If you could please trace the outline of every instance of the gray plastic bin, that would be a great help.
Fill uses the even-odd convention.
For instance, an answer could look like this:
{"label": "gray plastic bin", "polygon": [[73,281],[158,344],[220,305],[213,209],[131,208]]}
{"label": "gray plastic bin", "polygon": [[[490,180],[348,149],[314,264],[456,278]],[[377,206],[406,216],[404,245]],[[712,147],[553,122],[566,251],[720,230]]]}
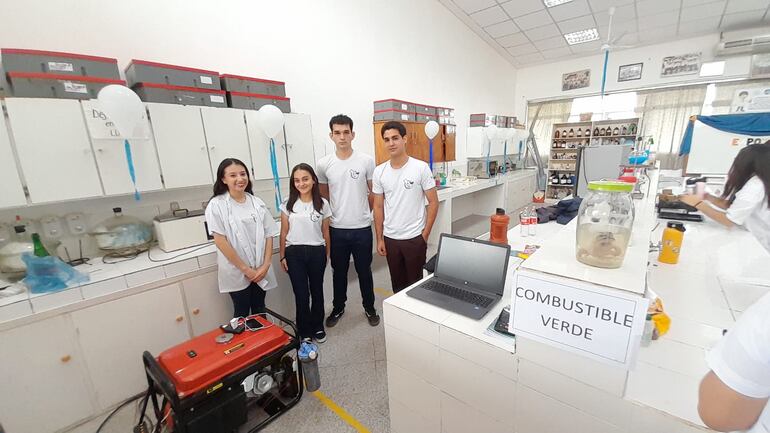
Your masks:
{"label": "gray plastic bin", "polygon": [[176,86],[153,83],[138,83],[131,88],[139,95],[141,101],[186,105],[221,107],[227,107],[225,92],[221,90],[204,89],[182,86]]}
{"label": "gray plastic bin", "polygon": [[416,104],[415,105],[415,113],[418,115],[422,114],[425,115],[436,115],[437,111],[436,107],[426,105]]}
{"label": "gray plastic bin", "polygon": [[477,126],[487,126],[493,124],[497,125],[497,116],[493,115],[489,115],[484,113],[477,114],[470,114],[470,126],[474,127]]}
{"label": "gray plastic bin", "polygon": [[222,89],[232,92],[269,95],[285,97],[286,95],[284,82],[255,78],[240,76],[229,74],[220,75]]}
{"label": "gray plastic bin", "polygon": [[374,113],[389,110],[401,111],[412,114],[415,114],[415,104],[405,101],[394,99],[388,99],[384,100],[374,101]]}
{"label": "gray plastic bin", "polygon": [[97,97],[99,90],[104,87],[111,84],[126,85],[125,81],[105,78],[25,72],[7,72],[9,83],[9,94],[15,97],[53,98],[68,99],[92,99]]}
{"label": "gray plastic bin", "polygon": [[274,105],[279,108],[283,113],[291,113],[290,98],[273,95],[257,94],[241,92],[231,92],[227,92],[228,103],[231,108],[252,109],[257,110],[263,106],[269,104]]}
{"label": "gray plastic bin", "polygon": [[23,72],[98,77],[119,80],[120,75],[116,59],[112,58],[93,56],[81,54],[47,51],[9,48],[0,49],[4,72]]}
{"label": "gray plastic bin", "polygon": [[206,89],[220,90],[220,81],[218,72],[186,67],[134,59],[133,58],[125,71],[127,80],[131,86],[141,83],[151,83]]}
{"label": "gray plastic bin", "polygon": [[418,112],[415,117],[417,122],[427,123],[427,122],[432,120],[438,122],[438,116],[434,115],[419,114]]}
{"label": "gray plastic bin", "polygon": [[414,122],[416,119],[414,113],[398,110],[383,110],[379,111],[375,111],[373,119],[375,122],[380,121],[401,121]]}

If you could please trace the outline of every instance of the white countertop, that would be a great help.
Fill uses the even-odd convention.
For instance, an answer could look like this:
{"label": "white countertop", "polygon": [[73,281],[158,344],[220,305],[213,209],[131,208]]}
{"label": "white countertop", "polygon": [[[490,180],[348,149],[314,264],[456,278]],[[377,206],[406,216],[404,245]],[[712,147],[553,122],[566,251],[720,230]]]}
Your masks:
{"label": "white countertop", "polygon": [[438,190],[439,201],[457,197],[473,193],[491,187],[504,184],[504,183],[536,175],[536,169],[522,169],[500,175],[487,179],[477,179],[473,181],[465,183],[450,183],[447,188]]}

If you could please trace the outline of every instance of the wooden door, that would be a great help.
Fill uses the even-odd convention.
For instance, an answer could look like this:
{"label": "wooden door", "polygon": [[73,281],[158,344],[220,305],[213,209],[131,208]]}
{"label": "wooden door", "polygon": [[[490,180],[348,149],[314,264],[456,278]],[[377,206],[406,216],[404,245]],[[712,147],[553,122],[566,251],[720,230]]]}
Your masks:
{"label": "wooden door", "polygon": [[456,161],[456,125],[441,125],[441,129],[444,136],[444,161]]}

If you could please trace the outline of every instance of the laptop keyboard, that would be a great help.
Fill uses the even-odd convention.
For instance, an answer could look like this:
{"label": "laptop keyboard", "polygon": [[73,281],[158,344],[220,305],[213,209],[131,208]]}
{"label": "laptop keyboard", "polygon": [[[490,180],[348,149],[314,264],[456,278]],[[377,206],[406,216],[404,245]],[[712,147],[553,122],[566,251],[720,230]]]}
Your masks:
{"label": "laptop keyboard", "polygon": [[437,281],[432,280],[424,283],[423,287],[427,290],[439,293],[480,307],[488,307],[493,301],[493,299],[468,291],[457,288]]}

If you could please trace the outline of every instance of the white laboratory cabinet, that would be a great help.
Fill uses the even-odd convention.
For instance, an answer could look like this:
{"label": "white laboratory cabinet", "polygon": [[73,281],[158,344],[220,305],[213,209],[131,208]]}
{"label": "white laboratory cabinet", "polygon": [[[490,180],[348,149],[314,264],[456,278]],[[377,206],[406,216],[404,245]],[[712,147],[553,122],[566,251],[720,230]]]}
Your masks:
{"label": "white laboratory cabinet", "polygon": [[0,208],[14,207],[26,205],[26,199],[20,179],[12,149],[5,118],[0,111]]}
{"label": "white laboratory cabinet", "polygon": [[208,150],[211,169],[213,176],[216,176],[218,165],[226,158],[236,158],[247,164],[246,168],[251,169],[251,159],[244,115],[244,111],[239,109],[212,107],[200,107]]}
{"label": "white laboratory cabinet", "polygon": [[209,185],[213,185],[213,179],[205,134],[201,117],[200,107],[155,103],[146,103],[151,123],[164,182],[166,188],[174,188]]}
{"label": "white laboratory cabinet", "polygon": [[5,102],[8,112],[12,134],[32,204],[102,196],[103,191],[79,101],[75,100],[36,98],[7,98]]}
{"label": "white laboratory cabinet", "polygon": [[308,164],[315,168],[315,162],[313,140],[310,115],[298,113],[288,113],[284,115],[285,123],[284,128],[285,132],[289,171],[298,164],[303,162]]}

